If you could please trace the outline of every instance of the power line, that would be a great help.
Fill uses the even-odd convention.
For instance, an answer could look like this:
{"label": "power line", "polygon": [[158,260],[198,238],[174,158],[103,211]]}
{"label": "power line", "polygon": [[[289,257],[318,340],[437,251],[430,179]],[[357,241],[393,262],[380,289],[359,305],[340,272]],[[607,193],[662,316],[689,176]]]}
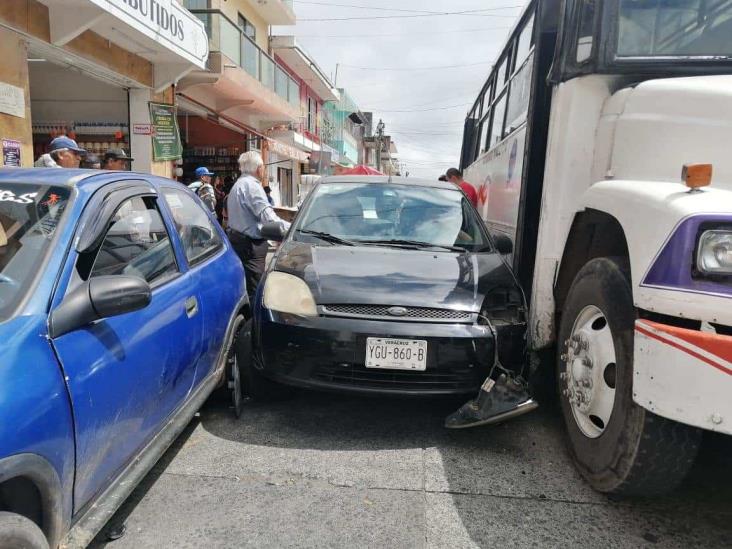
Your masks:
{"label": "power line", "polygon": [[[444,16],[451,16],[455,15],[462,16],[485,17],[506,18],[515,19],[517,15],[506,15],[479,13],[488,10],[483,9],[479,10],[472,10],[456,12],[450,12],[403,15],[379,16],[361,16],[333,18],[299,18],[298,21],[303,22],[319,22],[342,21],[367,20],[399,19]],[[509,6],[501,9],[521,8],[523,6]]]}
{"label": "power line", "polygon": [[[298,0],[298,4],[316,5],[332,7],[342,7],[356,9],[365,9],[375,11],[387,11],[433,15],[448,15],[452,13],[448,12],[425,10],[406,9],[371,6],[344,4],[312,1]],[[524,6],[504,6],[502,7],[498,7],[456,12],[452,12],[458,14],[491,11],[497,11],[505,9],[513,9],[522,7]]]}
{"label": "power line", "polygon": [[492,62],[480,62],[478,63],[466,64],[423,67],[366,67],[356,66],[340,63],[339,66],[353,69],[362,70],[391,71],[411,71],[434,70],[440,70],[456,68],[463,68],[486,65],[492,65]]}
{"label": "power line", "polygon": [[441,107],[422,109],[395,110],[388,110],[372,109],[368,108],[364,110],[368,111],[382,113],[399,113],[422,112],[427,112],[436,111],[447,110],[455,108],[463,107],[472,105],[474,103],[465,103],[461,104]]}
{"label": "power line", "polygon": [[503,27],[494,27],[463,29],[457,29],[445,31],[429,32],[399,33],[373,34],[330,35],[308,34],[298,34],[296,38],[368,38],[417,36],[428,36],[454,34],[459,34],[483,32],[493,30],[508,30],[512,27],[505,26]]}

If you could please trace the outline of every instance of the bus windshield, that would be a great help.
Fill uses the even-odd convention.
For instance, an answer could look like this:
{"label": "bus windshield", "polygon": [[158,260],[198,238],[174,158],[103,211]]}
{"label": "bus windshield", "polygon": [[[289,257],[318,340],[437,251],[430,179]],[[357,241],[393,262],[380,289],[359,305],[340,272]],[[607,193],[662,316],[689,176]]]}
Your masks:
{"label": "bus windshield", "polygon": [[732,57],[732,0],[621,0],[619,9],[617,54],[619,58],[628,57]]}

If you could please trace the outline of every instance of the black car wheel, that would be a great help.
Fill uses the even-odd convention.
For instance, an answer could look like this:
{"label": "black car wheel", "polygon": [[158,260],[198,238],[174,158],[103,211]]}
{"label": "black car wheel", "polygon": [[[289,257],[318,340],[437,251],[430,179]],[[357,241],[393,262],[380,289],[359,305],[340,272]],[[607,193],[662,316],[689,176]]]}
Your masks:
{"label": "black car wheel", "polygon": [[48,549],[49,545],[47,540],[41,529],[32,521],[24,516],[13,513],[5,512],[0,512],[0,548],[27,549]]}
{"label": "black car wheel", "polygon": [[569,450],[580,471],[593,487],[602,492],[624,495],[653,495],[671,491],[683,480],[695,458],[701,435],[699,430],[662,418],[637,405],[632,396],[634,329],[636,315],[629,276],[620,259],[599,258],[590,261],[579,271],[571,287],[563,309],[559,335],[560,353],[557,362],[557,375],[561,407],[569,439]]}
{"label": "black car wheel", "polygon": [[236,343],[236,361],[238,365],[243,395],[259,401],[281,400],[292,395],[292,388],[276,383],[263,376],[254,365],[255,357],[252,340],[252,319],[245,321],[238,335]]}

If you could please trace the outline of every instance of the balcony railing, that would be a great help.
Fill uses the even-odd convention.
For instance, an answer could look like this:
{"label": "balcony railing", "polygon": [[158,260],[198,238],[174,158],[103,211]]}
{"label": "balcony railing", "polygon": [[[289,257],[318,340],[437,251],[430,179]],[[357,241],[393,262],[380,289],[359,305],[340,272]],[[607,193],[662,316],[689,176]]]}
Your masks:
{"label": "balcony railing", "polygon": [[221,53],[227,57],[270,90],[296,108],[300,107],[300,85],[263,50],[234,23],[219,10],[199,10],[193,9],[189,10],[204,23],[209,38],[211,51]]}

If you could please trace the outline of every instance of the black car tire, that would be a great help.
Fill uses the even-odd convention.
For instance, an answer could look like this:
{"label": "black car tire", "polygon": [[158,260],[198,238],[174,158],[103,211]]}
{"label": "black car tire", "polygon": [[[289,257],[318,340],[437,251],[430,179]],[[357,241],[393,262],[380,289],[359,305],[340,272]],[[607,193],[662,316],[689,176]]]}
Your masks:
{"label": "black car tire", "polygon": [[[622,496],[663,494],[675,489],[684,478],[693,464],[701,438],[700,430],[658,416],[635,404],[632,394],[635,310],[628,271],[623,260],[616,258],[598,258],[590,261],[579,271],[572,284],[563,308],[559,333],[559,347],[562,351],[557,354],[557,379],[560,403],[567,431],[569,450],[580,472],[596,490]],[[609,326],[615,351],[615,398],[610,418],[599,437],[591,438],[585,435],[577,424],[568,395],[561,394],[568,384],[559,375],[568,369],[560,355],[568,352],[567,345],[576,320],[584,309],[592,304],[602,312]]]}
{"label": "black car tire", "polygon": [[41,529],[31,520],[21,515],[7,512],[0,512],[0,548],[25,549],[48,549],[49,545],[47,539]]}
{"label": "black car tire", "polygon": [[236,343],[236,353],[242,387],[243,394],[253,400],[262,401],[282,400],[291,396],[293,392],[292,388],[277,383],[263,376],[254,365],[255,355],[253,348],[252,320],[248,319],[243,325],[238,335]]}

